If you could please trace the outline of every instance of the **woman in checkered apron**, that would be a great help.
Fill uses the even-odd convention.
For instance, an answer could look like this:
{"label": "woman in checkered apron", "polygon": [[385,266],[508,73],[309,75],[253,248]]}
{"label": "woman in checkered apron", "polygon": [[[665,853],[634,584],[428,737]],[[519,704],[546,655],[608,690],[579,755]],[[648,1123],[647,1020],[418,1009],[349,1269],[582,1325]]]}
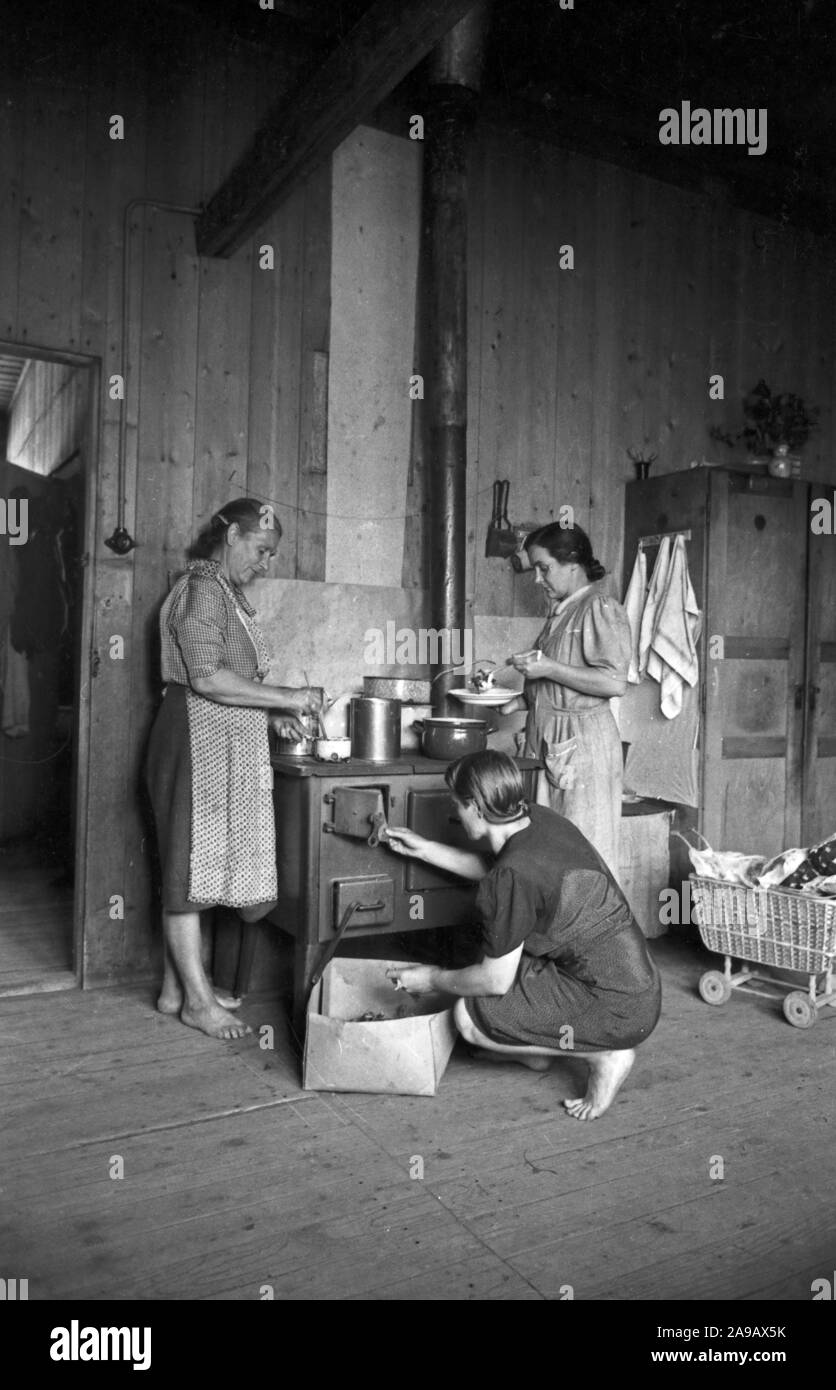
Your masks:
{"label": "woman in checkered apron", "polygon": [[258,921],[275,906],[277,882],[268,721],[281,736],[302,736],[298,715],[320,710],[322,691],[277,686],[266,681],[271,655],[243,590],[266,573],[282,532],[270,509],[246,497],[229,503],[212,517],[193,548],[198,557],[175,584],[160,613],[164,697],[151,733],[146,764],[146,779],[154,814],[161,865],[165,968],[158,1008],[217,1038],[234,1038],[250,1030],[229,1012],[241,1001],[215,994],[202,962],[200,912],[219,905],[234,907],[245,921]]}

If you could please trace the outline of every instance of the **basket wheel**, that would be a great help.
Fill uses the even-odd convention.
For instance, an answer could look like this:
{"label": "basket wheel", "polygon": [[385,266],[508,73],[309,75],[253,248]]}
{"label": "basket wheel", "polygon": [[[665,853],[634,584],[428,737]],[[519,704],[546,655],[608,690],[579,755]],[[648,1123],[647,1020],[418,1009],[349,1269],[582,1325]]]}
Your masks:
{"label": "basket wheel", "polygon": [[808,996],[800,991],[794,991],[786,996],[783,1002],[783,1012],[786,1019],[792,1026],[800,1028],[811,1028],[817,1020],[817,1009]]}
{"label": "basket wheel", "polygon": [[723,974],[718,971],[708,971],[701,976],[698,987],[701,998],[708,1004],[719,1006],[726,1003],[732,994],[732,986]]}

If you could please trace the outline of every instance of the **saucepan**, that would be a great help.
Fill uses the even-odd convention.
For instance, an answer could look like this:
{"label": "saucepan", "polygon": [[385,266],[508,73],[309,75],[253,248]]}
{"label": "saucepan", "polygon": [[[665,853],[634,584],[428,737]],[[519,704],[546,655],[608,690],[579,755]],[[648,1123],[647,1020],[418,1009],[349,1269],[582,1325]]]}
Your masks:
{"label": "saucepan", "polygon": [[300,714],[296,716],[305,731],[304,735],[298,738],[293,736],[277,737],[276,742],[276,750],[279,755],[294,757],[305,757],[311,754],[314,742],[314,730],[315,720],[313,716],[306,714]]}
{"label": "saucepan", "polygon": [[413,727],[421,730],[422,751],[429,758],[450,761],[466,754],[482,751],[487,747],[488,726],[487,721],[469,718],[431,717],[414,721]]}
{"label": "saucepan", "polygon": [[319,737],[313,742],[313,755],[317,760],[339,762],[348,761],[351,755],[351,739],[347,737]]}

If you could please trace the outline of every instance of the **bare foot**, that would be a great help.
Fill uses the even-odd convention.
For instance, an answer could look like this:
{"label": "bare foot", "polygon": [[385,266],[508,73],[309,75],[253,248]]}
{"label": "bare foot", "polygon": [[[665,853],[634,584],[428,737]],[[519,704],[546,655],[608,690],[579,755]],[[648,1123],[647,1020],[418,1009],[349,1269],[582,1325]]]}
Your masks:
{"label": "bare foot", "polygon": [[211,1037],[228,1040],[238,1038],[251,1033],[252,1029],[241,1020],[237,1019],[224,1008],[211,1004],[204,1007],[189,1008],[185,1003],[180,1013],[180,1020],[188,1026],[202,1031]]}
{"label": "bare foot", "polygon": [[546,1071],[551,1067],[553,1059],[547,1056],[542,1056],[534,1054],[518,1054],[510,1052],[498,1052],[473,1046],[470,1050],[470,1055],[478,1060],[486,1060],[500,1063],[507,1062],[520,1063],[535,1071]]}
{"label": "bare foot", "polygon": [[585,1055],[584,1059],[589,1067],[589,1080],[586,1094],[583,1098],[563,1100],[566,1110],[575,1118],[584,1120],[597,1118],[607,1110],[630,1071],[635,1059],[635,1051],[630,1049]]}
{"label": "bare foot", "polygon": [[[156,1007],[159,1012],[169,1015],[179,1015],[182,1009],[184,1001],[182,991],[169,989],[164,987],[158,998]],[[241,1006],[242,999],[232,995],[225,991],[219,990],[213,992],[219,1006],[227,1010],[235,1010]]]}

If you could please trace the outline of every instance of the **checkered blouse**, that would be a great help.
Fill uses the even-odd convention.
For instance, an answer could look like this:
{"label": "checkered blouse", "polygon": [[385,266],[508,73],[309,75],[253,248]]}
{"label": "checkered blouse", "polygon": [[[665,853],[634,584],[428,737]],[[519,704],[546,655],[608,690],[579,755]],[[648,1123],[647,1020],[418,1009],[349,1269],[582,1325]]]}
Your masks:
{"label": "checkered blouse", "polygon": [[190,685],[195,679],[211,675],[219,669],[229,669],[248,679],[263,679],[269,667],[270,655],[263,634],[254,621],[254,611],[242,592],[227,579],[217,561],[200,560],[189,565],[186,574],[176,581],[160,612],[162,682]]}

